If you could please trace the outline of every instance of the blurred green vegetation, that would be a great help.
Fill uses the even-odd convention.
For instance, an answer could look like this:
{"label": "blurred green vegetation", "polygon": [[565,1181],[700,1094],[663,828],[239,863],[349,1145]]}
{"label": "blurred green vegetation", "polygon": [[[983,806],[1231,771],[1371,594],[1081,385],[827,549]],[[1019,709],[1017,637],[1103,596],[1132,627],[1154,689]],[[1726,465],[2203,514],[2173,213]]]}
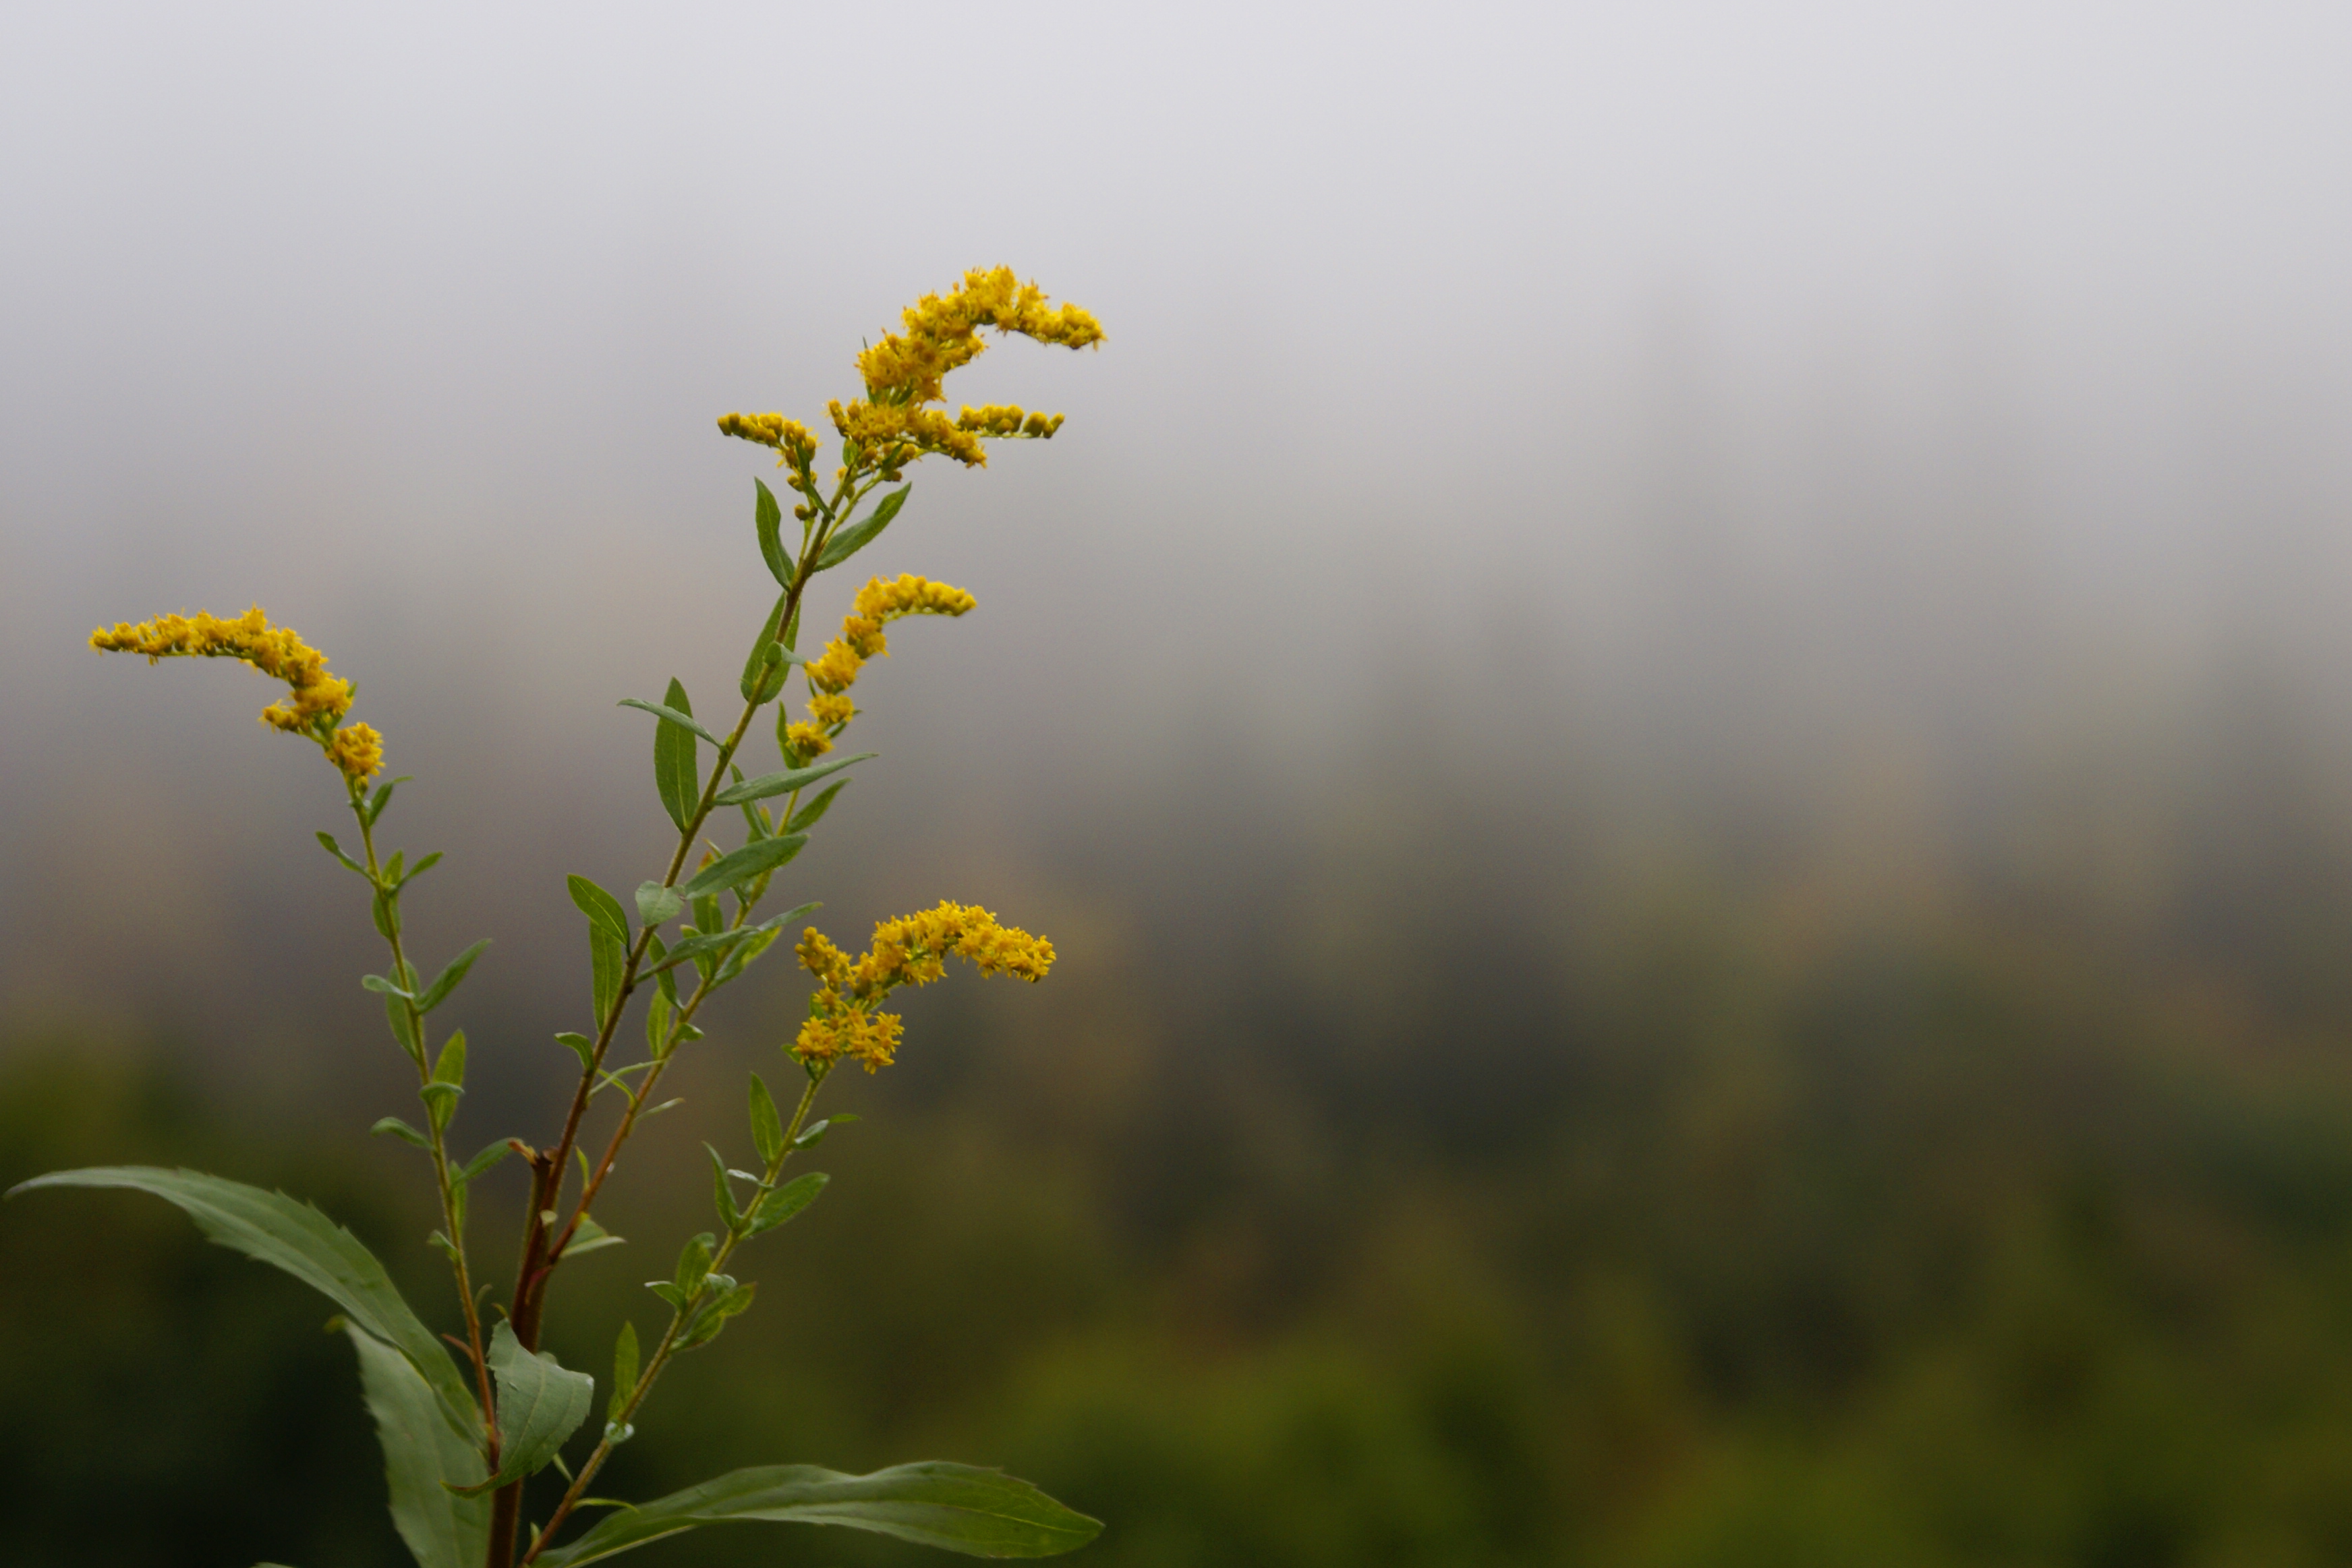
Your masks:
{"label": "blurred green vegetation", "polygon": [[[1573,1563],[1621,1568],[1874,1564],[2287,1565],[2352,1558],[2352,1107],[2331,993],[2273,957],[2325,946],[2250,939],[2250,919],[2332,924],[2327,880],[2298,913],[2206,896],[2215,940],[2158,939],[1980,883],[1972,894],[1830,895],[1818,880],[1647,872],[1562,898],[1554,878],[1355,854],[1263,873],[1292,895],[1215,918],[1175,908],[1104,916],[1042,1029],[1020,995],[963,986],[920,998],[908,1054],[933,1066],[846,1086],[866,1120],[826,1143],[827,1197],[752,1254],[759,1307],[678,1371],[599,1490],[640,1496],[737,1464],[800,1458],[855,1469],[919,1456],[1003,1463],[1111,1524],[1090,1558],[1108,1566]],[[345,1346],[300,1288],[200,1242],[176,1213],[119,1195],[42,1194],[0,1209],[0,1466],[12,1478],[13,1563],[368,1564],[398,1561]],[[190,1163],[310,1196],[382,1250],[430,1316],[446,1312],[410,1155],[320,1125],[259,1088],[202,1091],[142,1053],[58,1039],[17,1042],[0,1080],[0,1180],[101,1160]],[[643,1241],[582,1262],[560,1290],[552,1344],[602,1376],[621,1313],[654,1327],[653,1277],[704,1200],[692,1137],[732,1138],[741,1059],[719,1054],[679,1132],[634,1161],[643,1188],[607,1221]],[[742,1527],[655,1545],[646,1563],[883,1563],[921,1554],[832,1532]],[[1378,907],[1350,894],[1350,877],[1402,890]]]}

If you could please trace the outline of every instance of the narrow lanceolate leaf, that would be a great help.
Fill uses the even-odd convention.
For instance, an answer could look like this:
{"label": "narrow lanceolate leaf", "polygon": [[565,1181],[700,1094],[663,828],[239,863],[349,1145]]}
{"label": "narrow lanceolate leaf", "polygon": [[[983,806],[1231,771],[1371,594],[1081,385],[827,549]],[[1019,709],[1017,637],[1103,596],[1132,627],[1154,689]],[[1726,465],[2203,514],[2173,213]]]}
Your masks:
{"label": "narrow lanceolate leaf", "polygon": [[[752,700],[761,689],[764,677],[771,669],[766,651],[778,643],[780,632],[790,594],[788,590],[780,594],[750,651],[740,683],[741,694],[747,701]],[[788,643],[792,639],[787,634],[782,640]]]}
{"label": "narrow lanceolate leaf", "polygon": [[372,1135],[392,1134],[403,1141],[422,1149],[431,1149],[431,1144],[425,1134],[396,1117],[388,1116],[379,1120],[370,1129]]}
{"label": "narrow lanceolate leaf", "polygon": [[886,495],[868,516],[851,523],[835,534],[826,545],[817,562],[817,570],[827,570],[845,560],[867,545],[886,528],[903,505],[911,488],[908,485]]}
{"label": "narrow lanceolate leaf", "polygon": [[373,883],[373,879],[363,867],[354,861],[341,850],[338,841],[332,835],[321,831],[315,833],[316,839],[331,855],[350,870]]}
{"label": "narrow lanceolate leaf", "polygon": [[829,786],[812,801],[802,808],[791,818],[786,826],[787,831],[802,831],[813,827],[824,816],[835,798],[849,781],[844,779]]}
{"label": "narrow lanceolate leaf", "polygon": [[777,1108],[770,1091],[756,1072],[750,1076],[750,1113],[756,1146],[764,1163],[772,1165],[784,1147],[784,1132]]}
{"label": "narrow lanceolate leaf", "polygon": [[878,754],[865,752],[805,768],[762,775],[720,790],[714,800],[718,805],[734,805],[793,792]]}
{"label": "narrow lanceolate leaf", "polygon": [[465,978],[476,961],[489,944],[490,939],[486,938],[473,944],[450,963],[435,979],[418,1001],[419,1011],[430,1012],[439,1006]]}
{"label": "narrow lanceolate leaf", "polygon": [[796,564],[785,555],[781,539],[782,509],[776,498],[764,482],[756,479],[755,524],[759,546],[764,561],[780,585],[789,588]]}
{"label": "narrow lanceolate leaf", "polygon": [[805,835],[786,835],[750,843],[730,852],[698,873],[677,890],[688,899],[720,894],[785,863],[806,843]]}
{"label": "narrow lanceolate leaf", "polygon": [[121,1188],[148,1193],[182,1207],[211,1240],[289,1273],[332,1300],[357,1326],[398,1352],[427,1385],[446,1421],[470,1443],[478,1438],[483,1423],[471,1392],[444,1346],[407,1307],[379,1262],[358,1240],[315,1208],[280,1194],[193,1171],[128,1166],[88,1168],[44,1175],[10,1189],[12,1194],[45,1187]]}
{"label": "narrow lanceolate leaf", "polygon": [[567,1260],[607,1248],[625,1244],[625,1239],[610,1233],[591,1217],[583,1216],[571,1241],[565,1246],[562,1256]]}
{"label": "narrow lanceolate leaf", "polygon": [[593,998],[595,1017],[600,1022],[609,1017],[618,1001],[626,956],[625,946],[601,925],[592,925],[590,928]]}
{"label": "narrow lanceolate leaf", "polygon": [[[681,831],[685,831],[698,803],[701,789],[695,732],[666,721],[657,727],[655,737],[655,765],[657,792],[667,814]],[[663,705],[690,717],[692,709],[683,685],[674,677],[669,683]]]}
{"label": "narrow lanceolate leaf", "polygon": [[625,1321],[615,1341],[614,1379],[608,1406],[608,1419],[616,1423],[622,1419],[635,1393],[639,1375],[639,1343],[633,1322]]}
{"label": "narrow lanceolate leaf", "polygon": [[364,1397],[383,1449],[393,1521],[420,1568],[478,1568],[487,1552],[492,1503],[488,1498],[456,1495],[457,1490],[476,1486],[485,1476],[482,1455],[438,1418],[433,1394],[404,1358],[356,1326],[345,1324],[358,1354]]}
{"label": "narrow lanceolate leaf", "polygon": [[995,1470],[942,1462],[903,1465],[859,1478],[807,1465],[745,1469],[607,1517],[576,1541],[541,1553],[538,1561],[551,1568],[575,1568],[697,1525],[739,1521],[791,1521],[848,1526],[969,1555],[1003,1558],[1050,1556],[1087,1544],[1101,1531],[1100,1522],[1066,1508],[1029,1484]]}
{"label": "narrow lanceolate leaf", "polygon": [[537,1472],[548,1463],[593,1409],[594,1383],[591,1375],[562,1369],[551,1354],[526,1351],[507,1322],[497,1324],[488,1357],[499,1386],[499,1421],[501,1459],[498,1474],[466,1487],[461,1495],[482,1494]]}
{"label": "narrow lanceolate leaf", "polygon": [[688,714],[665,705],[647,702],[641,699],[630,698],[622,700],[616,706],[631,707],[652,714],[664,720],[686,729],[714,746],[719,746],[723,743],[706,727],[702,726]]}
{"label": "narrow lanceolate leaf", "polygon": [[831,1180],[825,1173],[811,1171],[768,1193],[746,1230],[747,1237],[755,1237],[785,1223],[812,1204]]}
{"label": "narrow lanceolate leaf", "polygon": [[574,874],[566,877],[567,888],[572,901],[595,926],[601,926],[625,946],[629,942],[631,934],[627,917],[617,898],[589,878]]}

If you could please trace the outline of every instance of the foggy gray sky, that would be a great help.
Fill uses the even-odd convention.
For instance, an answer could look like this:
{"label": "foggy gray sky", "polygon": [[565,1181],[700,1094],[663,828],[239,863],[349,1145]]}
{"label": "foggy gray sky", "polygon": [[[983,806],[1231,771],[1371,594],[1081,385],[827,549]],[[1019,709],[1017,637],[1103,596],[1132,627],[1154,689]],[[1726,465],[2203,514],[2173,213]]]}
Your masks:
{"label": "foggy gray sky", "polygon": [[[1007,793],[1050,764],[1097,792],[1229,731],[1279,748],[1383,722],[1432,747],[1544,718],[1484,688],[1505,666],[1734,727],[1790,724],[1807,704],[2022,702],[2053,679],[2179,683],[2246,637],[2278,640],[2323,681],[2341,675],[2352,465],[2352,107],[2341,6],[1809,5],[595,7],[16,6],[0,17],[0,873],[19,894],[14,987],[105,921],[67,893],[83,854],[153,856],[146,888],[200,951],[205,894],[164,891],[265,841],[289,855],[332,803],[252,721],[266,685],[226,670],[142,672],[82,648],[96,622],[259,601],[330,651],[406,771],[439,770],[436,828],[460,811],[555,839],[640,831],[642,727],[606,705],[678,674],[717,697],[764,601],[748,530],[755,451],[715,434],[716,413],[772,407],[811,422],[854,381],[848,356],[918,294],[1002,260],[1101,317],[1108,345],[1076,357],[1007,342],[950,383],[950,398],[1066,410],[1057,442],[1003,450],[986,475],[919,468],[913,506],[872,563],[969,585],[983,612],[902,640],[874,722],[908,768]],[[510,800],[518,769],[550,781],[554,805]]]}

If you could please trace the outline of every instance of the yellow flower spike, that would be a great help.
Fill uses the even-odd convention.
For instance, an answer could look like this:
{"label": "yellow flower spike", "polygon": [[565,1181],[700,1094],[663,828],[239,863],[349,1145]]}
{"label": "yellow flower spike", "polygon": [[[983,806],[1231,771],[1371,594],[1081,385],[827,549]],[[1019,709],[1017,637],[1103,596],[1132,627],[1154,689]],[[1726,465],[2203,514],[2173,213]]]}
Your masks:
{"label": "yellow flower spike", "polygon": [[[201,611],[192,617],[170,613],[135,625],[124,622],[92,632],[89,644],[98,651],[142,653],[153,663],[171,656],[231,657],[287,683],[289,697],[263,709],[260,721],[280,730],[309,735],[319,740],[348,777],[362,778],[381,766],[381,736],[362,725],[366,739],[353,738],[339,751],[321,731],[340,722],[352,705],[352,685],[328,672],[326,655],[307,644],[292,628],[270,626],[257,604],[235,620],[225,620]],[[369,758],[365,770],[354,773],[354,768]]]}
{"label": "yellow flower spike", "polygon": [[803,966],[824,982],[789,1051],[803,1062],[824,1063],[847,1054],[871,1071],[892,1061],[903,1032],[899,1016],[875,1010],[876,1005],[899,986],[929,984],[943,977],[948,956],[964,956],[985,976],[1009,974],[1034,983],[1048,974],[1055,956],[1050,941],[1003,925],[984,908],[943,902],[933,909],[877,923],[869,952],[852,961],[814,927],[804,932],[795,949]]}
{"label": "yellow flower spike", "polygon": [[837,693],[820,693],[812,697],[807,709],[816,722],[830,727],[845,725],[855,718],[857,711],[854,704],[845,695]]}

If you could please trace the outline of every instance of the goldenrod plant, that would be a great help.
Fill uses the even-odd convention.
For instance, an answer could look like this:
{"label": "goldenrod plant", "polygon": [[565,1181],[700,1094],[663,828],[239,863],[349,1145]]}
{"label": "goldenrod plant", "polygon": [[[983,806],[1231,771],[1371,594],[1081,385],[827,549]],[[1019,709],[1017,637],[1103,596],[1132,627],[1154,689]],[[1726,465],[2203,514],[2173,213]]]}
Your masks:
{"label": "goldenrod plant", "polygon": [[[625,901],[583,875],[567,882],[586,925],[593,1009],[584,1028],[554,1035],[576,1058],[577,1075],[551,1142],[497,1137],[464,1159],[452,1152],[469,1057],[462,1030],[438,1038],[434,1019],[488,946],[479,941],[429,974],[411,958],[401,912],[408,887],[441,858],[383,852],[378,834],[401,778],[380,782],[385,739],[350,716],[354,689],[290,628],[272,625],[257,606],[236,619],[173,615],[94,632],[99,651],[236,659],[288,685],[263,722],[316,744],[341,780],[357,841],[318,832],[322,850],[363,883],[388,971],[363,977],[419,1082],[420,1124],[385,1116],[373,1130],[415,1146],[428,1160],[442,1223],[430,1239],[453,1272],[458,1332],[438,1334],[403,1301],[378,1259],[312,1206],[208,1174],[146,1167],[89,1168],[44,1176],[20,1186],[133,1188],[175,1203],[214,1240],[287,1271],[335,1302],[381,1439],[394,1524],[422,1568],[575,1568],[667,1535],[720,1521],[797,1521],[849,1526],[982,1557],[1050,1556],[1087,1543],[1101,1526],[1000,1470],[930,1461],[856,1477],[803,1464],[744,1469],[662,1498],[630,1504],[589,1493],[611,1453],[635,1433],[655,1386],[677,1356],[709,1344],[753,1302],[754,1284],[734,1273],[746,1244],[795,1218],[824,1191],[826,1175],[787,1171],[849,1115],[811,1121],[822,1088],[845,1060],[871,1072],[890,1062],[903,1035],[892,993],[941,978],[950,958],[1034,983],[1054,965],[1051,943],[955,902],[877,925],[869,949],[853,958],[811,926],[793,948],[815,988],[778,1034],[798,1091],[780,1103],[757,1073],[749,1082],[748,1169],[710,1149],[717,1228],[687,1239],[672,1271],[647,1285],[670,1315],[649,1346],[621,1323],[598,1437],[570,1466],[560,1452],[592,1416],[596,1380],[540,1349],[552,1284],[565,1262],[618,1242],[593,1217],[620,1154],[644,1121],[666,1108],[659,1086],[706,1005],[818,906],[811,902],[761,919],[760,908],[869,753],[842,754],[861,668],[887,652],[886,627],[910,615],[961,617],[975,605],[965,591],[915,576],[871,579],[855,592],[838,635],[803,657],[799,632],[811,584],[870,546],[903,510],[909,466],[933,454],[982,466],[988,441],[1051,438],[1062,419],[997,405],[944,413],[943,378],[983,350],[985,329],[1077,350],[1100,341],[1095,319],[998,267],[921,299],[858,359],[865,395],[829,408],[840,461],[824,477],[817,436],[782,414],[726,414],[719,430],[775,451],[799,538],[793,547],[778,495],[755,480],[757,547],[779,591],[742,663],[740,713],[724,730],[707,726],[676,678],[658,701],[625,701],[652,717],[655,789],[677,835],[664,864]],[[530,1171],[515,1274],[501,1308],[478,1276],[467,1239],[470,1186],[510,1155]],[[751,775],[741,756],[755,722],[773,704],[780,768]],[[554,1466],[569,1484],[543,1520],[523,1518],[524,1481]],[[643,1032],[642,1057],[623,1038],[633,1007]],[[613,1110],[600,1142],[588,1137],[592,1108]],[[807,693],[802,712],[782,701],[796,675]],[[712,841],[731,818],[741,830],[731,848]]]}

